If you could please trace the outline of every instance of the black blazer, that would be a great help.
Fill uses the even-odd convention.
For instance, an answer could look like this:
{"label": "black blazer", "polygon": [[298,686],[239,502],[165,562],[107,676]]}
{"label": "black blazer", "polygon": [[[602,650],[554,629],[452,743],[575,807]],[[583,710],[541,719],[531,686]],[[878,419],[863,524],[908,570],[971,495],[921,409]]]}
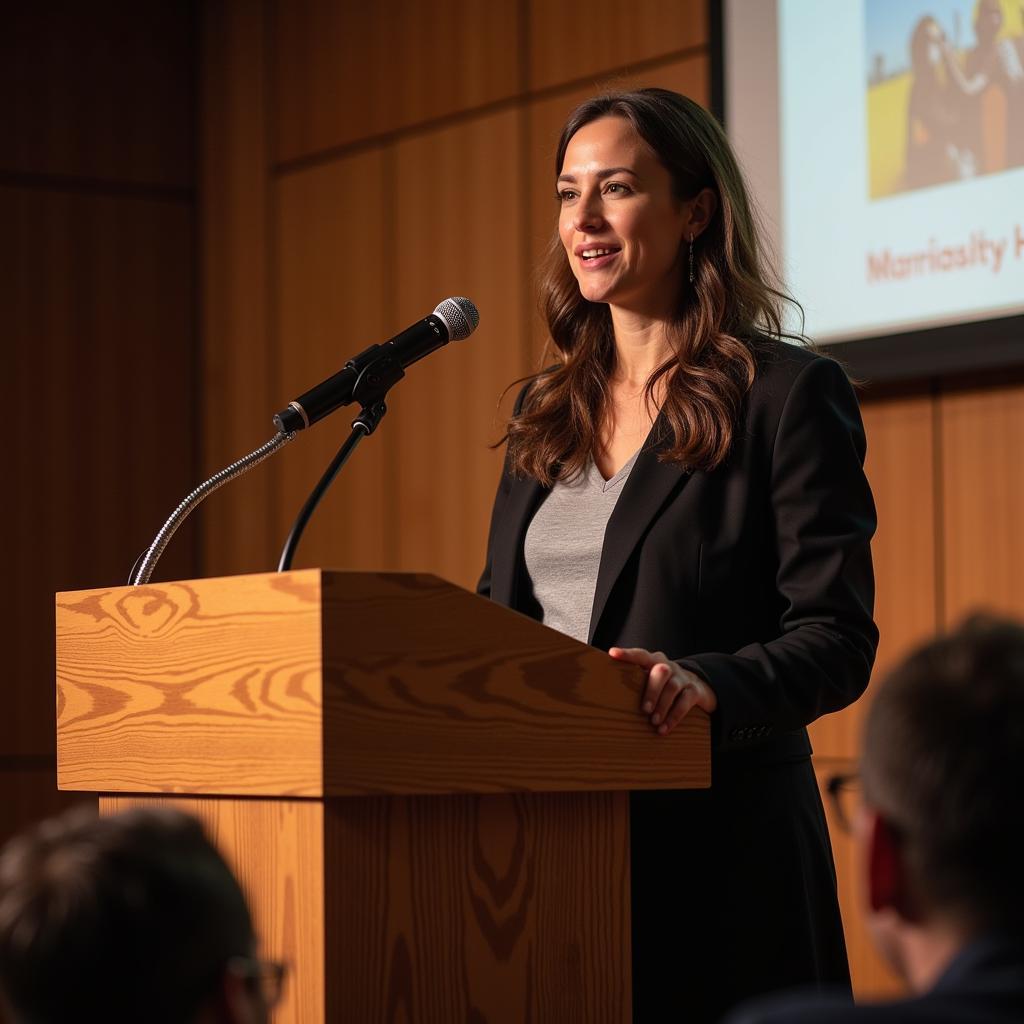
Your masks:
{"label": "black blazer", "polygon": [[[842,708],[858,697],[867,685],[877,643],[870,543],[876,524],[874,504],[863,470],[865,438],[856,397],[838,363],[787,343],[762,340],[757,349],[758,369],[728,461],[712,472],[691,471],[657,460],[660,446],[649,441],[635,463],[608,524],[591,617],[589,642],[602,649],[618,644],[658,650],[705,678],[715,690],[719,707],[711,719],[717,761],[785,760],[811,753],[804,727],[822,714]],[[512,477],[506,464],[494,504],[486,564],[477,592],[538,618],[522,550],[527,525],[548,491],[534,479]]]}

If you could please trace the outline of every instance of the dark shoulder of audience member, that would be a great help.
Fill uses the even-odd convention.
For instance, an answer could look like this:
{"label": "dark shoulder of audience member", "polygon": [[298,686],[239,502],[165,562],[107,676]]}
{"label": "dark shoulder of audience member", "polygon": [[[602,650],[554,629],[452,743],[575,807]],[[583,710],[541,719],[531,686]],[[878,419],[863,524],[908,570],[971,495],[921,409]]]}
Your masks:
{"label": "dark shoulder of audience member", "polygon": [[1024,824],[1021,813],[1024,775],[1024,624],[988,615],[974,615],[951,633],[925,643],[897,665],[875,691],[864,729],[861,771],[864,808],[854,833],[859,852],[856,860],[864,874],[865,920],[877,951],[909,985],[909,997],[892,1002],[859,1004],[820,993],[784,992],[750,1003],[728,1018],[729,1024],[811,1024],[843,1022],[1004,1022],[1024,1020]]}
{"label": "dark shoulder of audience member", "polygon": [[1024,818],[1021,814],[1024,776],[1024,625],[988,615],[975,615],[950,634],[921,647],[893,671],[876,695],[866,723],[862,767],[865,800],[886,816],[899,834],[907,868],[923,903],[956,920],[972,933],[995,932],[1024,937]]}
{"label": "dark shoulder of audience member", "polygon": [[0,986],[17,1020],[40,1024],[81,1020],[175,1024],[194,1020],[204,1002],[213,997],[229,959],[253,954],[255,942],[249,911],[236,879],[197,821],[185,815],[165,809],[139,809],[103,819],[81,810],[45,822],[9,843],[0,854]]}

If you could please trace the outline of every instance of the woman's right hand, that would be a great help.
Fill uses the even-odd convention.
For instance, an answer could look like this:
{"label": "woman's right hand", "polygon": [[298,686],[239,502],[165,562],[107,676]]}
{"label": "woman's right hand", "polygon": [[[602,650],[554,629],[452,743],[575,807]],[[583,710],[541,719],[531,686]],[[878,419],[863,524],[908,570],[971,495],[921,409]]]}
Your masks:
{"label": "woman's right hand", "polygon": [[617,660],[633,663],[648,669],[647,681],[641,700],[641,709],[649,718],[658,735],[668,735],[694,706],[699,707],[711,714],[717,707],[717,697],[708,683],[699,676],[672,661],[662,652],[652,652],[645,649],[612,647],[608,654]]}

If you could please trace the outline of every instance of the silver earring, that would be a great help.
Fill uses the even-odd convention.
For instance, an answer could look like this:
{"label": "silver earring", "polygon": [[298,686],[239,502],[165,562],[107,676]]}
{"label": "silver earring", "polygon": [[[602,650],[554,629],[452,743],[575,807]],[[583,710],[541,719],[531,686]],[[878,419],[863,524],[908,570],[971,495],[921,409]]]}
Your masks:
{"label": "silver earring", "polygon": [[689,281],[692,285],[694,281],[694,245],[693,247],[694,237],[691,232],[689,240]]}

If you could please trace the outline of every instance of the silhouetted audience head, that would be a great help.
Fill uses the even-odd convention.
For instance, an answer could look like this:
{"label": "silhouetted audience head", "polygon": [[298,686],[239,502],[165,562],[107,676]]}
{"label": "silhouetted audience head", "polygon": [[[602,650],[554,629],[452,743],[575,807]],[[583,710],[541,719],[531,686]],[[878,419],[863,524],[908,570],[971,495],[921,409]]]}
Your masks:
{"label": "silhouetted audience head", "polygon": [[[862,767],[867,824],[872,911],[918,926],[939,918],[966,934],[995,930],[1024,936],[1024,823],[1021,812],[1024,795],[1024,625],[991,616],[974,616],[953,632],[920,647],[892,672],[878,691],[866,721]],[[878,936],[886,945],[885,921]]]}
{"label": "silhouetted audience head", "polygon": [[167,809],[139,809],[105,818],[80,810],[45,822],[7,844],[0,855],[0,989],[17,1024],[53,1024],[72,1021],[137,1022],[176,1024],[187,1022],[262,1022],[281,982],[281,967],[255,959],[256,941],[246,900],[230,868],[193,818]]}
{"label": "silhouetted audience head", "polygon": [[[747,1004],[728,1018],[728,1024],[866,1024],[870,1022],[1016,1024],[1024,1019],[1024,744],[1024,624],[1003,618],[976,614],[950,633],[922,645],[901,662],[878,687],[866,718],[861,767],[862,799],[853,827],[868,900],[867,919],[876,947],[906,983],[911,993],[899,1001],[851,1003],[847,995],[795,991],[779,993]],[[835,776],[834,782],[849,782],[852,776]]]}

